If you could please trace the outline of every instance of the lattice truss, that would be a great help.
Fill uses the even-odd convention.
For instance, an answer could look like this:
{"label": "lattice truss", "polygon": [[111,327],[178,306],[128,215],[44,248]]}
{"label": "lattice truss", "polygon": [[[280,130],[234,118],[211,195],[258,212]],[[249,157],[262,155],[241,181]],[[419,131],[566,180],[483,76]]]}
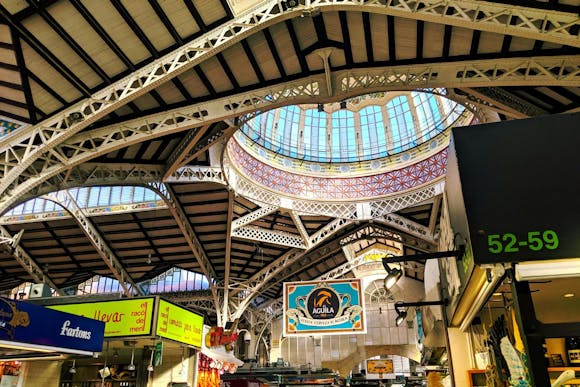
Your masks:
{"label": "lattice truss", "polygon": [[578,56],[557,56],[553,57],[517,58],[502,60],[488,60],[408,66],[404,69],[397,66],[378,69],[368,69],[365,73],[358,71],[351,71],[337,72],[335,76],[339,83],[338,87],[344,92],[354,89],[368,88],[372,90],[390,90],[393,85],[419,87],[461,87],[494,86],[500,83],[504,85],[538,85],[539,81],[551,86],[564,85],[578,82],[580,71],[580,62]]}
{"label": "lattice truss", "polygon": [[213,281],[218,278],[215,271],[197,236],[190,223],[185,212],[178,201],[176,200],[174,191],[166,185],[160,182],[154,182],[149,185],[153,189],[163,198],[184,236],[187,242],[195,256],[201,271],[207,278],[214,303],[214,307],[217,314],[218,321],[221,322],[222,317],[218,306],[222,305],[220,301],[220,295]]}
{"label": "lattice truss", "polygon": [[[318,95],[323,96],[325,90],[342,90],[345,97],[375,88],[382,89],[404,85],[416,87],[450,87],[461,84],[489,86],[517,84],[567,86],[579,83],[579,56],[523,59],[516,58],[448,64],[443,63],[391,68],[387,71],[349,71],[332,77],[338,85],[321,87],[327,79],[324,75],[226,98],[208,103],[196,104],[180,115],[171,117],[176,111],[167,112],[164,119],[149,123],[145,120],[138,120],[133,127],[106,128],[109,134],[92,143],[90,138],[84,138],[80,145],[70,144],[76,155],[68,156],[60,146],[92,123],[163,83],[206,60],[249,35],[277,22],[292,18],[314,9],[325,11],[352,9],[365,12],[386,14],[520,36],[578,47],[578,14],[511,6],[481,1],[457,0],[367,0],[306,0],[307,5],[283,10],[277,1],[266,1],[231,20],[222,26],[183,46],[37,125],[20,130],[0,140],[0,196],[0,212],[4,211],[22,194],[63,170],[91,158],[86,152],[106,148],[103,144],[118,141],[124,131],[130,144],[139,134],[152,136],[179,127],[183,130],[226,117],[289,101],[304,101]],[[37,177],[39,171],[43,171],[42,178]]]}
{"label": "lattice truss", "polygon": [[74,218],[93,245],[98,253],[106,264],[113,275],[117,280],[124,291],[125,295],[130,297],[134,295],[145,295],[142,290],[133,280],[124,268],[116,255],[111,249],[87,216],[83,212],[69,192],[65,190],[51,193],[43,196],[43,199],[49,200],[58,204],[67,210]]}
{"label": "lattice truss", "polygon": [[29,274],[35,283],[44,283],[48,285],[57,292],[61,296],[66,295],[63,291],[57,287],[55,283],[47,276],[42,268],[29,256],[27,252],[15,243],[16,236],[11,234],[5,227],[0,225],[0,237],[3,241],[2,245],[9,251],[16,260]]}

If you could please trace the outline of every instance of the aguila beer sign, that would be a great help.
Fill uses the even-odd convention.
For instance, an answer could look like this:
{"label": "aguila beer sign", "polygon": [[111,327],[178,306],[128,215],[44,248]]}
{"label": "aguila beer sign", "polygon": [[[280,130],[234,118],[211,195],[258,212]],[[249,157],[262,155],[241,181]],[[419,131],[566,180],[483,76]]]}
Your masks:
{"label": "aguila beer sign", "polygon": [[284,283],[284,329],[285,335],[315,334],[343,334],[366,333],[363,299],[360,280],[342,280],[319,282],[300,282]]}

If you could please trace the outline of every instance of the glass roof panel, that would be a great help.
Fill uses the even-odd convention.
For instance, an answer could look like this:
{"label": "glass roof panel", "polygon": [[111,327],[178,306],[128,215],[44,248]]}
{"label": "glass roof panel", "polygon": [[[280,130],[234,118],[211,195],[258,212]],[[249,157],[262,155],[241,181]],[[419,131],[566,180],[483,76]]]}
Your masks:
{"label": "glass roof panel", "polygon": [[465,108],[441,95],[425,92],[394,92],[371,94],[336,103],[317,105],[291,105],[268,111],[254,117],[245,122],[239,129],[253,142],[268,150],[292,159],[323,163],[348,163],[366,161],[384,158],[411,149],[428,141],[439,134],[456,120]]}

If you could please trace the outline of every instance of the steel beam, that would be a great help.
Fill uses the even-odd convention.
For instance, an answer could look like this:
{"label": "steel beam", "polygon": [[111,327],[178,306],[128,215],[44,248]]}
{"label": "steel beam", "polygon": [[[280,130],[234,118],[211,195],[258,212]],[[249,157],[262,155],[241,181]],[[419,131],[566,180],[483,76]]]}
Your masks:
{"label": "steel beam", "polygon": [[182,232],[187,242],[196,258],[202,272],[206,277],[208,281],[212,295],[214,304],[214,309],[216,312],[218,321],[228,316],[222,316],[220,309],[221,304],[220,299],[220,295],[217,288],[214,283],[217,278],[215,271],[209,259],[206,254],[200,241],[192,227],[185,212],[176,198],[175,192],[168,186],[160,182],[154,182],[148,185],[159,194],[167,204],[168,208]]}
{"label": "steel beam", "polygon": [[[60,289],[29,255],[23,248],[18,245],[9,247],[11,254],[16,260],[29,274],[34,282],[40,284],[45,284],[51,287],[55,292],[61,296],[65,295],[64,291]],[[0,225],[0,236],[3,238],[10,239],[11,242],[14,238],[5,227]]]}
{"label": "steel beam", "polygon": [[54,202],[66,209],[72,215],[105,263],[106,263],[114,277],[118,280],[120,285],[123,289],[126,296],[131,298],[135,293],[138,295],[144,295],[142,289],[137,285],[129,274],[124,268],[119,259],[103,238],[97,229],[85,214],[68,191],[64,190],[45,195],[43,198]]}
{"label": "steel beam", "polygon": [[[114,150],[154,138],[200,126],[229,117],[248,113],[257,109],[265,110],[291,103],[308,103],[315,96],[319,102],[329,98],[321,94],[320,86],[325,82],[323,75],[315,75],[307,78],[190,106],[78,134],[71,128],[66,128],[66,136],[52,128],[48,134],[39,129],[31,132],[26,128],[7,138],[0,138],[0,212],[4,211],[17,201],[20,195],[65,170]],[[580,55],[573,56],[526,58],[513,58],[460,62],[397,66],[387,68],[346,70],[334,72],[335,100],[375,91],[410,89],[421,87],[484,87],[518,85],[546,85],[575,86],[580,85]]]}

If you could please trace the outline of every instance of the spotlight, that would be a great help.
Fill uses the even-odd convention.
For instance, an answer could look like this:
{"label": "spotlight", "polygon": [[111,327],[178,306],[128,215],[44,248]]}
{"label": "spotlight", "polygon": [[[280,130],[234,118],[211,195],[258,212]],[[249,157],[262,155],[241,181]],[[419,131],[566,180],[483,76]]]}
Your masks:
{"label": "spotlight", "polygon": [[402,276],[403,274],[402,270],[399,268],[392,268],[387,264],[383,262],[383,265],[386,270],[388,274],[387,275],[384,279],[384,286],[386,290],[388,290],[394,285],[395,285]]}
{"label": "spotlight", "polygon": [[118,350],[116,349],[114,349],[113,356],[114,358],[118,358],[119,356]]}
{"label": "spotlight", "polygon": [[346,109],[347,107],[347,102],[345,101],[341,101],[340,104],[340,109]]}
{"label": "spotlight", "polygon": [[134,371],[136,368],[134,364],[134,353],[135,349],[133,347],[131,355],[131,359],[130,363],[127,367],[127,370],[132,371]]}
{"label": "spotlight", "polygon": [[317,106],[318,112],[324,112],[324,105],[322,104],[318,104]]}
{"label": "spotlight", "polygon": [[396,326],[400,326],[405,320],[407,316],[407,311],[400,311],[395,321],[396,325]]}
{"label": "spotlight", "polygon": [[396,321],[395,319],[396,326],[400,326],[405,320],[407,316],[407,310],[402,310],[399,308],[414,307],[426,306],[435,305],[443,305],[448,306],[448,298],[443,300],[435,301],[428,301],[409,303],[405,303],[398,300],[394,305],[397,316]]}
{"label": "spotlight", "polygon": [[76,361],[77,360],[73,360],[73,361],[72,365],[68,372],[72,374],[75,374],[77,372],[75,367]]}

